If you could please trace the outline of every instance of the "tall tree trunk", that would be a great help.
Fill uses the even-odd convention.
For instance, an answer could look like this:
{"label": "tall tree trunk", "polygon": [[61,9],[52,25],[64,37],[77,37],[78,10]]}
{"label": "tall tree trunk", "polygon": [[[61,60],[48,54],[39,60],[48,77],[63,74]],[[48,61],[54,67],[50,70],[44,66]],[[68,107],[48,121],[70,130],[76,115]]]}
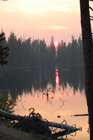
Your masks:
{"label": "tall tree trunk", "polygon": [[93,140],[93,48],[92,37],[91,28],[90,19],[89,4],[89,0],[80,0],[80,4],[81,16],[81,21],[82,33],[83,45],[84,61],[85,77],[85,89],[87,100],[88,110],[89,114],[89,118],[90,132],[90,140]]}

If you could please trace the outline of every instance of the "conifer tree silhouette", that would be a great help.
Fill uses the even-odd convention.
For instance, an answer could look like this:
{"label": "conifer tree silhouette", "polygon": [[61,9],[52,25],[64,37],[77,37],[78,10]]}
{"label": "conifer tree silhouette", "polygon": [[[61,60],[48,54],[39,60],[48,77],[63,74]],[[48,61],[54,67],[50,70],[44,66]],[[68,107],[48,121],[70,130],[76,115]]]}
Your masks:
{"label": "conifer tree silhouette", "polygon": [[9,49],[8,46],[4,47],[3,44],[3,43],[5,40],[5,33],[3,31],[0,35],[0,65],[8,64],[7,63],[6,57],[7,59]]}

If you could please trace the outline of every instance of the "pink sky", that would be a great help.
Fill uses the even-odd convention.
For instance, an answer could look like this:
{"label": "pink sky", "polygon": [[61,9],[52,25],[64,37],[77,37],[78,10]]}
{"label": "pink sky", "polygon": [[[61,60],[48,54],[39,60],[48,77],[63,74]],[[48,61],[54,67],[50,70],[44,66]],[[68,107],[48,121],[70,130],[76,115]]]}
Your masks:
{"label": "pink sky", "polygon": [[52,34],[57,42],[63,40],[68,43],[70,40],[71,42],[71,36],[74,35],[76,39],[77,38],[81,35],[80,15],[79,2],[79,0],[9,0],[7,1],[0,1],[0,25],[1,29],[3,29],[6,34],[7,37],[9,37],[11,31],[14,32],[17,37],[27,38],[30,37],[33,39],[43,39],[43,37],[48,44],[49,44],[51,39]]}

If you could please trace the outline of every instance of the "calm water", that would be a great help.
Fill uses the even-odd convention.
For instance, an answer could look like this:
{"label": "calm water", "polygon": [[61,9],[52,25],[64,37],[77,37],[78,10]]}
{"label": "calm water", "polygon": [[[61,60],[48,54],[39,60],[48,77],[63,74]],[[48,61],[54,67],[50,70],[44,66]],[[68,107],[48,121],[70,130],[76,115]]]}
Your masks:
{"label": "calm water", "polygon": [[[72,117],[72,115],[77,114],[86,114],[88,113],[85,93],[84,82],[84,75],[83,70],[79,68],[77,69],[58,69],[56,66],[55,69],[48,69],[42,70],[44,69],[34,70],[6,70],[0,71],[0,89],[7,89],[10,91],[11,95],[16,101],[17,104],[14,109],[16,114],[23,115],[29,115],[29,108],[33,107],[34,108],[36,113],[39,112],[42,116],[42,117],[48,119],[46,120],[60,123],[65,120],[66,120],[67,124],[70,125],[76,124],[76,127],[82,127],[82,130],[67,136],[68,140],[89,140],[89,136],[88,127],[89,129],[88,121],[88,117]],[[58,115],[62,117],[58,118]],[[65,135],[64,138],[66,137]]]}

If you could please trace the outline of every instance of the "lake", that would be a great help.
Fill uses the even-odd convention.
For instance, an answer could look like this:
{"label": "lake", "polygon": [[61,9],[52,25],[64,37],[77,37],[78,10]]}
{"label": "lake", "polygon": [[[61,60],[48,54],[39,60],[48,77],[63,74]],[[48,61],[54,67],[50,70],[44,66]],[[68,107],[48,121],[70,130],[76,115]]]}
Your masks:
{"label": "lake", "polygon": [[64,138],[68,137],[68,140],[89,140],[89,129],[88,118],[87,116],[83,116],[75,117],[72,115],[79,114],[87,114],[88,112],[86,99],[84,83],[84,73],[82,68],[76,68],[64,69],[56,67],[54,69],[52,68],[46,69],[28,70],[24,69],[10,70],[0,70],[0,90],[4,89],[9,91],[14,100],[16,100],[16,106],[14,107],[15,113],[15,114],[24,115],[29,115],[29,108],[34,108],[36,113],[39,112],[42,116],[42,117],[48,119],[46,120],[60,123],[64,121],[65,122],[69,125],[71,125],[71,126],[75,124],[77,128],[82,127],[82,131],[79,131],[63,137]]}

